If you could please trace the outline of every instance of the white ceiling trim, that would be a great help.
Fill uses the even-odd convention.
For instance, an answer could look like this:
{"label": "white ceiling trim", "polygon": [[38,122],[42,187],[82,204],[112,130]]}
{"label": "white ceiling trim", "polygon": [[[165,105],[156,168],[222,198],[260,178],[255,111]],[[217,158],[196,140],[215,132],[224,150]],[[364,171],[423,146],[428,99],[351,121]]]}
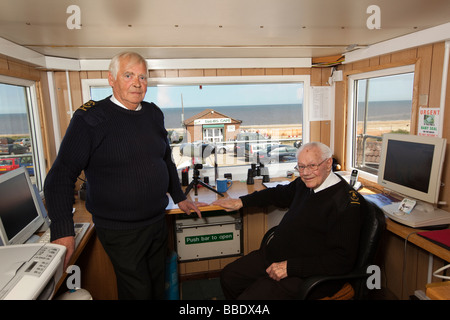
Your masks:
{"label": "white ceiling trim", "polygon": [[[312,58],[218,58],[214,59],[147,59],[149,69],[155,70],[164,69],[211,69],[220,68],[224,69],[229,68],[309,68],[312,64]],[[56,70],[80,71],[101,70],[108,70],[110,59],[72,59],[46,56],[2,38],[0,38],[0,54],[2,54],[26,62],[31,63],[45,69]]]}
{"label": "white ceiling trim", "polygon": [[[308,68],[312,66],[311,58],[218,58],[214,59],[148,59],[147,62],[150,70],[173,69],[213,69],[220,68],[222,69],[233,68]],[[81,70],[108,70],[109,60],[80,60],[80,66]]]}
{"label": "white ceiling trim", "polygon": [[433,43],[449,40],[450,38],[450,22],[442,25],[419,31],[403,36],[375,44],[365,48],[356,50],[345,54],[345,63],[350,63],[361,60],[385,54],[407,49]]}

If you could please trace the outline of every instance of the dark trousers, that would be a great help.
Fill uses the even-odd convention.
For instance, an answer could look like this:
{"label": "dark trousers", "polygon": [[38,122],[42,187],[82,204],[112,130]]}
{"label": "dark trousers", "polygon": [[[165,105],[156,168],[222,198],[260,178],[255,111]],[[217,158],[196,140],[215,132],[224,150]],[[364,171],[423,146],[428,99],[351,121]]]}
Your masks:
{"label": "dark trousers", "polygon": [[302,282],[301,278],[293,277],[288,277],[279,281],[274,280],[269,277],[265,270],[269,265],[264,258],[264,254],[262,250],[256,250],[241,258],[227,265],[221,272],[221,283],[223,292],[226,299],[258,300],[295,299],[296,293],[299,293],[299,287]]}
{"label": "dark trousers", "polygon": [[110,259],[113,265],[117,280],[118,298],[124,300],[164,299],[164,284],[165,261],[167,254],[167,229],[166,220],[163,218],[158,221],[148,226],[142,228],[130,230],[109,230],[96,228],[98,237]]}

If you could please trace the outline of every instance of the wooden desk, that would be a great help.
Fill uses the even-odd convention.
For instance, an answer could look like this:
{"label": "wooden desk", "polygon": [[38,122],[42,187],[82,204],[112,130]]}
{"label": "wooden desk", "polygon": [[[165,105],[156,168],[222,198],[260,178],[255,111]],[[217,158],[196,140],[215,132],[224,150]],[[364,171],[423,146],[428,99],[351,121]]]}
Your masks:
{"label": "wooden desk", "polygon": [[[248,185],[244,182],[238,181],[234,181],[232,186],[231,186],[226,193],[223,193],[223,197],[214,192],[203,187],[199,186],[198,191],[198,196],[195,196],[194,191],[195,190],[191,190],[187,196],[189,200],[200,202],[211,203],[218,199],[235,198],[245,195],[261,190],[265,188],[262,183],[262,179],[255,179],[253,185]],[[201,212],[223,210],[223,208],[218,206],[212,205],[207,206],[199,208]],[[177,208],[171,209],[170,208],[165,212],[168,214],[177,214],[184,213],[183,211]],[[270,181],[282,181],[286,180],[286,178],[274,178]]]}
{"label": "wooden desk", "polygon": [[387,230],[401,237],[409,242],[414,244],[428,252],[450,263],[450,251],[418,235],[417,236],[417,232],[426,231],[422,229],[417,229],[408,227],[395,222],[388,218],[386,220],[387,226]]}
{"label": "wooden desk", "polygon": [[[69,263],[80,266],[82,287],[90,292],[94,299],[107,300],[112,300],[117,299],[117,289],[115,279],[115,274],[111,263],[108,257],[96,235],[91,214],[86,210],[84,201],[76,199],[75,205],[74,222],[91,222],[91,225]],[[259,247],[259,243],[267,229],[266,213],[260,209],[245,209],[243,214],[244,234],[244,254]],[[193,274],[220,270],[228,263],[236,258],[224,258],[182,263],[179,264],[179,271],[180,275]],[[225,194],[224,198],[229,197],[235,198],[264,188],[260,179],[255,179],[255,185],[248,185],[244,182],[235,181],[230,189]],[[214,192],[202,187],[198,189],[198,196],[196,197],[193,190],[188,194],[188,198],[202,202],[211,203],[217,199],[223,198]],[[66,292],[65,280],[68,274],[65,274],[58,283],[59,293]],[[222,210],[223,208],[215,206],[200,207],[201,212],[217,210]],[[168,218],[175,217],[176,214],[182,213],[181,209],[167,210]]]}
{"label": "wooden desk", "polygon": [[[259,248],[261,240],[268,228],[268,208],[243,208],[241,211],[242,220],[243,250],[243,255]],[[249,194],[265,188],[262,184],[262,179],[255,179],[253,185],[247,185],[246,182],[238,181],[234,181],[230,189],[222,197],[214,192],[202,187],[198,189],[198,196],[195,196],[193,189],[188,195],[189,200],[210,203],[218,199],[227,198],[237,198],[243,195]],[[229,257],[227,258],[218,258],[195,261],[187,262],[181,262],[178,264],[179,274],[182,279],[193,277],[202,276],[209,274],[216,274],[229,263],[237,259],[239,257]],[[201,212],[224,210],[220,207],[213,205],[199,208]],[[172,209],[167,211],[169,219],[175,219],[176,214],[184,213],[179,209]],[[274,178],[270,181],[277,181],[286,180],[285,178]]]}
{"label": "wooden desk", "polygon": [[[450,251],[418,235],[417,236],[417,232],[426,231],[419,228],[413,228],[403,225],[392,220],[386,217],[386,229],[392,233],[414,244],[428,252],[450,263]],[[369,189],[364,188],[359,192],[362,194],[373,194],[374,192]]]}
{"label": "wooden desk", "polygon": [[[383,269],[382,275],[387,278],[383,282],[399,299],[406,299],[418,288],[424,290],[427,283],[429,264],[429,254],[435,255],[433,270],[443,266],[443,261],[450,262],[450,252],[426,239],[414,234],[420,230],[407,227],[387,219],[387,230],[379,265]],[[95,234],[95,229],[92,224],[70,262],[79,266],[82,274],[82,287],[88,290],[95,299],[117,299],[117,291],[113,267]],[[244,208],[242,211],[244,243],[243,253],[246,254],[258,248],[261,240],[267,229],[267,208]],[[192,275],[218,272],[227,264],[236,259],[232,257],[189,262],[179,263],[179,273],[181,277],[188,277]],[[236,198],[264,188],[260,179],[255,179],[255,185],[248,185],[244,182],[235,181],[224,197]],[[210,203],[222,197],[204,187],[198,189],[198,196],[195,196],[193,189],[187,196],[192,200]],[[74,216],[75,222],[92,222],[91,214],[85,209],[84,201],[77,200],[75,204],[76,210]],[[167,219],[173,219],[183,211],[178,209],[167,210]],[[201,212],[223,209],[216,206],[200,207]],[[64,277],[58,284],[61,291],[65,291]],[[408,250],[405,249],[405,238],[408,242]],[[281,178],[272,180],[285,180]]]}
{"label": "wooden desk", "polygon": [[[450,261],[450,251],[416,234],[424,230],[409,227],[396,222],[386,217],[386,231],[382,243],[376,264],[379,265],[382,271],[382,284],[399,299],[408,299],[417,289],[425,292],[427,283],[440,280],[432,277],[432,271],[441,267]],[[369,188],[365,188],[360,191],[361,194],[368,194],[379,193],[380,187],[375,185],[375,192],[371,190],[370,184],[364,183],[364,185],[369,185]]]}
{"label": "wooden desk", "polygon": [[450,300],[450,281],[444,281],[446,282],[432,283],[427,285],[426,294],[430,299],[435,300]]}

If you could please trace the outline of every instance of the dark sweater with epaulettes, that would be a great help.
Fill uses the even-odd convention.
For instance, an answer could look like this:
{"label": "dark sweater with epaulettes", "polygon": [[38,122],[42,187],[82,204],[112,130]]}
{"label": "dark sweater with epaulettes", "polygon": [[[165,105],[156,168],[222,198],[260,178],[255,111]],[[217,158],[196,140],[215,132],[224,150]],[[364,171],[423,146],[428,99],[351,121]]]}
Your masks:
{"label": "dark sweater with epaulettes", "polygon": [[98,102],[90,101],[78,109],[74,114],[63,140],[56,160],[47,176],[44,187],[46,204],[51,223],[51,231],[52,240],[74,234],[72,214],[74,186],[78,176],[84,170],[87,182],[86,199],[86,207],[92,215],[95,225],[100,228],[123,230],[141,227],[163,218],[168,201],[166,193],[171,195],[175,203],[186,199],[181,187],[164,126],[163,112],[153,103],[141,102],[142,109],[138,111],[127,110],[116,105],[107,98]]}
{"label": "dark sweater with epaulettes", "polygon": [[343,180],[315,194],[298,178],[290,184],[267,189],[241,197],[244,206],[264,206],[273,205],[284,208],[289,208],[277,228],[274,236],[267,246],[265,252],[268,265],[274,262],[279,262],[287,260],[287,272],[289,276],[306,277],[319,274],[323,275],[342,274],[352,270],[357,254],[361,222],[360,201],[360,195]]}

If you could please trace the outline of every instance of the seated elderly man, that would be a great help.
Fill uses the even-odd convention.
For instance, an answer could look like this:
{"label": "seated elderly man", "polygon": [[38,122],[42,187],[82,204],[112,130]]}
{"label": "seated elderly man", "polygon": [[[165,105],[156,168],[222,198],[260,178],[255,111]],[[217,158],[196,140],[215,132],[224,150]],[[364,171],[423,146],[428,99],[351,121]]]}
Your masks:
{"label": "seated elderly man", "polygon": [[[226,266],[221,273],[221,283],[226,299],[295,299],[303,278],[314,275],[324,275],[343,274],[351,271],[357,256],[358,244],[361,223],[359,194],[351,188],[347,182],[332,172],[332,151],[322,143],[313,142],[304,145],[300,148],[297,155],[299,178],[287,185],[266,189],[235,199],[223,199],[213,202],[228,211],[237,210],[243,207],[276,205],[274,206],[289,208],[276,230],[273,238],[265,248],[254,251]],[[338,291],[342,284],[321,288],[317,295],[331,295]]]}

